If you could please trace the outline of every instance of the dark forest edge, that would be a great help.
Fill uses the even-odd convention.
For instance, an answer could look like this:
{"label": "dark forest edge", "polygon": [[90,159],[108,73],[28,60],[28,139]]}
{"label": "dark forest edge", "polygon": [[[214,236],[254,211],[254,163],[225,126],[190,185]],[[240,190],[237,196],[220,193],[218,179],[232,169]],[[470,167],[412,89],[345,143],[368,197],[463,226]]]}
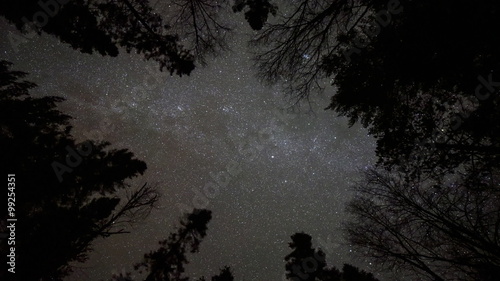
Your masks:
{"label": "dark forest edge", "polygon": [[[189,263],[186,252],[194,253],[198,252],[201,241],[206,235],[207,225],[211,218],[211,211],[196,208],[181,221],[181,226],[175,233],[171,233],[168,239],[159,242],[160,248],[145,255],[143,260],[134,266],[136,275],[146,276],[139,279],[131,272],[116,274],[108,281],[135,281],[139,280],[150,281],[188,281],[189,277],[185,276],[184,265]],[[334,267],[328,267],[326,263],[326,255],[322,250],[312,248],[312,236],[302,232],[291,236],[292,241],[288,245],[293,251],[285,257],[285,275],[287,280],[294,281],[379,281],[373,275],[349,264],[344,264],[342,271]],[[221,267],[220,273],[209,280],[216,281],[233,281],[234,279],[230,266]],[[195,281],[207,281],[204,276]]]}
{"label": "dark forest edge", "polygon": [[[165,18],[158,14],[147,0],[126,0],[116,1],[106,0],[102,1],[90,0],[81,1],[55,0],[40,1],[34,0],[23,0],[19,1],[1,1],[0,6],[0,14],[22,32],[23,36],[9,34],[8,38],[15,51],[30,38],[36,35],[47,34],[55,37],[62,42],[83,53],[98,53],[104,56],[117,56],[122,49],[128,53],[135,52],[147,60],[158,62],[160,71],[164,70],[180,76],[190,74],[195,68],[195,62],[205,66],[208,57],[216,56],[228,50],[227,39],[233,29],[220,16],[230,11],[229,1],[184,0],[171,3],[177,9],[170,18]],[[234,12],[244,12],[245,18],[254,29],[261,29],[270,14],[276,15],[277,7],[267,1],[237,0],[232,7]],[[188,43],[181,44],[181,38]]]}
{"label": "dark forest edge", "polygon": [[[38,98],[31,97],[29,93],[36,85],[23,79],[27,74],[23,72],[10,70],[11,64],[5,61],[0,61],[0,116],[2,158],[0,162],[0,171],[15,171],[16,185],[24,187],[12,190],[15,195],[15,208],[2,214],[1,233],[7,233],[7,218],[14,218],[19,221],[15,226],[15,244],[1,243],[2,254],[15,249],[15,261],[9,265],[6,255],[2,255],[3,269],[0,274],[2,278],[13,277],[17,280],[45,280],[60,279],[70,274],[73,269],[68,265],[73,262],[85,262],[92,249],[92,242],[98,238],[127,233],[130,225],[145,218],[155,206],[159,198],[157,187],[146,184],[136,187],[130,186],[127,181],[144,173],[146,165],[143,161],[136,159],[132,153],[126,149],[109,149],[110,143],[89,141],[78,143],[71,134],[70,116],[62,113],[57,108],[57,104],[63,101],[61,97],[49,96]],[[9,272],[6,267],[15,268],[15,275]],[[68,170],[61,171],[62,165]]]}
{"label": "dark forest edge", "polygon": [[[393,271],[397,269],[427,280],[495,280],[500,274],[500,171],[500,98],[498,94],[500,83],[500,16],[500,2],[491,0],[471,1],[354,0],[331,1],[296,1],[289,7],[280,7],[269,0],[234,1],[232,12],[243,13],[251,28],[258,30],[250,45],[259,50],[255,57],[259,78],[268,83],[285,83],[289,93],[296,101],[305,100],[321,89],[320,79],[331,78],[336,91],[326,108],[348,118],[350,125],[361,123],[377,141],[378,166],[364,171],[365,180],[355,187],[358,195],[347,207],[353,218],[345,227],[348,240],[383,269]],[[147,1],[53,1],[47,12],[34,0],[4,1],[0,4],[0,14],[19,29],[28,32],[29,21],[40,11],[45,13],[32,28],[33,33],[48,33],[82,52],[116,56],[120,47],[159,62],[160,68],[179,75],[188,74],[194,69],[195,60],[202,64],[208,54],[219,54],[226,49],[225,39],[230,30],[214,16],[204,27],[189,25],[197,36],[191,37],[189,46],[179,46],[177,34],[173,34],[163,18],[153,12]],[[69,135],[69,117],[53,109],[59,98],[30,99],[25,95],[34,84],[15,80],[25,74],[14,72],[4,75],[2,103],[19,107],[13,116],[37,110],[47,115],[50,128],[33,120],[28,124],[15,124],[21,131],[9,129],[9,124],[2,126],[2,139],[12,151],[21,150],[25,159],[32,159],[31,152],[51,166],[53,155],[43,155],[38,150],[47,144],[25,143],[22,148],[11,140],[17,132],[26,132],[39,142],[53,142],[62,162],[67,154],[66,146],[78,147]],[[124,188],[124,179],[143,173],[145,165],[126,150],[106,151],[107,143],[92,144],[95,149],[88,157],[96,165],[105,161],[115,165],[114,159],[126,159],[134,163],[126,172],[95,186],[76,177],[77,170],[93,176],[90,166],[80,165],[72,172],[65,173],[64,185],[70,182],[87,184],[90,189],[69,191],[56,189],[41,197],[49,210],[59,213],[59,203],[68,204],[69,195],[88,196],[87,192],[115,192],[114,185]],[[99,235],[95,224],[102,226],[117,199],[105,197],[87,208],[100,218],[82,218],[90,229],[87,240]],[[200,1],[192,15],[211,16],[229,7],[228,1],[218,1],[219,5],[204,5],[213,1]],[[33,126],[41,126],[44,138],[36,138]],[[74,252],[61,253],[74,260],[85,259]],[[71,212],[84,207],[83,202],[77,207],[64,206]],[[10,36],[14,46],[24,40]],[[184,23],[193,23],[194,17],[186,16]],[[16,163],[21,170],[32,163]],[[41,195],[34,190],[27,198]],[[82,20],[68,22],[76,16]],[[22,95],[27,106],[20,102]]]}

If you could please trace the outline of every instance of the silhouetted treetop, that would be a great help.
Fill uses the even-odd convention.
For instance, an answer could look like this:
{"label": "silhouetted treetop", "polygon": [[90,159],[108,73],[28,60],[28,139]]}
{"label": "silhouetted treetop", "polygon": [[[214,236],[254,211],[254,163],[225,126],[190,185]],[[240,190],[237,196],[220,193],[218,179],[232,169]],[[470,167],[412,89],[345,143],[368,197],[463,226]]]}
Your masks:
{"label": "silhouetted treetop", "polygon": [[146,272],[147,276],[145,281],[186,281],[190,279],[184,276],[185,266],[189,262],[186,256],[187,252],[194,253],[198,252],[201,241],[206,235],[207,225],[211,218],[211,211],[202,209],[196,209],[191,213],[187,215],[181,222],[181,226],[175,233],[171,233],[168,239],[159,242],[160,248],[145,255],[143,261],[135,265],[135,269],[141,273]]}
{"label": "silhouetted treetop", "polygon": [[212,277],[211,280],[214,281],[233,281],[234,279],[230,267],[229,267],[225,266],[227,267],[222,268],[220,274]]}
{"label": "silhouetted treetop", "polygon": [[[209,280],[213,281],[234,281],[234,278],[231,271],[230,267],[228,267],[226,266],[220,270],[220,272],[218,275],[214,276]],[[201,278],[196,281],[208,281],[204,278],[206,277],[201,277]]]}
{"label": "silhouetted treetop", "polygon": [[276,17],[278,7],[267,0],[236,0],[233,6],[233,12],[240,12],[246,10],[244,14],[246,19],[251,27],[255,30],[261,30],[268,19],[269,13]]}
{"label": "silhouetted treetop", "polygon": [[287,279],[293,281],[378,281],[373,275],[348,264],[344,264],[342,272],[334,267],[327,267],[325,254],[321,249],[312,249],[312,236],[302,232],[291,235],[292,241],[288,246],[294,250],[285,257],[286,264],[285,266]]}
{"label": "silhouetted treetop", "polygon": [[312,248],[312,237],[305,233],[296,233],[291,236],[292,242],[288,245],[293,251],[285,257],[286,265],[285,264],[286,272],[286,277],[290,280],[294,280],[315,281],[318,276],[320,276],[323,270],[326,266],[325,255],[321,250],[316,250]]}

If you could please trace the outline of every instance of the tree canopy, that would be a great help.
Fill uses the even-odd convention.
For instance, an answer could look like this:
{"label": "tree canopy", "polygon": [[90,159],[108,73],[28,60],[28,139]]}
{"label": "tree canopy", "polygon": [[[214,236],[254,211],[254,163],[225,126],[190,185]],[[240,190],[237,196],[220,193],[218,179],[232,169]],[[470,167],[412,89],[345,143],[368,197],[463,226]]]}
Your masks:
{"label": "tree canopy", "polygon": [[498,179],[485,182],[486,188],[475,188],[458,176],[441,183],[432,179],[408,181],[403,173],[391,173],[369,169],[365,173],[365,180],[356,187],[357,197],[349,203],[348,209],[353,218],[346,223],[348,241],[360,251],[375,259],[375,264],[382,268],[392,271],[398,269],[402,272],[411,272],[418,277],[436,281],[441,280],[497,280],[500,273],[500,213]]}
{"label": "tree canopy", "polygon": [[[84,262],[88,257],[92,243],[97,238],[126,232],[127,225],[148,214],[159,197],[154,188],[146,184],[134,190],[125,181],[143,174],[147,165],[134,157],[133,153],[125,149],[107,149],[110,143],[78,142],[71,136],[70,116],[62,113],[55,106],[64,99],[53,96],[38,98],[31,97],[29,91],[37,85],[22,79],[27,73],[10,70],[11,64],[5,61],[0,61],[0,144],[3,156],[0,161],[0,170],[16,173],[15,211],[12,215],[19,221],[16,225],[16,250],[18,269],[15,277],[24,280],[58,280],[71,272],[70,262]],[[6,252],[8,245],[2,242],[2,252]],[[126,198],[119,196],[120,191],[126,192]],[[2,220],[6,221],[8,215],[4,212]],[[6,225],[2,225],[2,232],[6,231]],[[8,270],[3,270],[1,274],[5,274]]]}
{"label": "tree canopy", "polygon": [[[356,188],[357,196],[348,206],[354,218],[346,227],[349,240],[386,268],[398,267],[433,280],[459,279],[476,280],[493,280],[499,273],[499,240],[498,199],[500,152],[500,98],[498,94],[500,63],[500,38],[498,34],[500,2],[492,0],[467,1],[363,0],[298,0],[279,5],[267,0],[236,0],[232,6],[234,13],[242,13],[256,35],[251,41],[260,78],[269,83],[283,83],[294,101],[301,102],[323,88],[322,83],[329,78],[335,90],[327,108],[349,119],[349,124],[361,123],[377,140],[378,168],[366,172],[366,179]],[[8,156],[1,166],[25,173],[23,185],[28,186],[20,194],[25,226],[20,225],[20,259],[34,261],[58,242],[65,247],[37,265],[27,279],[65,276],[68,261],[83,261],[93,238],[117,233],[114,222],[132,209],[148,210],[157,197],[146,185],[134,192],[124,206],[113,193],[126,188],[125,180],[143,173],[147,166],[126,150],[107,150],[109,143],[77,142],[71,136],[70,117],[56,110],[59,97],[30,98],[28,91],[36,85],[22,80],[24,73],[9,70],[9,64],[0,63],[1,143]],[[122,48],[158,62],[161,68],[179,75],[190,74],[197,62],[204,64],[208,54],[218,54],[227,48],[226,40],[230,29],[219,16],[229,2],[204,0],[170,0],[171,10],[160,15],[147,0],[98,0],[60,1],[12,0],[0,2],[0,14],[20,30],[52,35],[82,52],[116,56]],[[184,280],[185,250],[196,251],[210,219],[210,212],[200,212],[188,218],[185,225],[161,244],[160,249],[147,255],[139,266],[149,273],[147,280]],[[286,256],[286,276],[291,280],[347,280],[351,278],[373,278],[346,264],[342,271],[327,267],[322,251],[311,248],[311,236],[298,232],[292,238],[292,253]],[[215,280],[233,279],[229,269],[224,268]]]}
{"label": "tree canopy", "polygon": [[344,264],[341,272],[336,267],[328,267],[326,263],[326,255],[322,250],[312,248],[312,236],[302,232],[291,236],[292,242],[288,245],[293,251],[285,257],[286,265],[285,264],[286,274],[286,278],[291,281],[379,281],[373,275],[349,264]]}
{"label": "tree canopy", "polygon": [[496,14],[500,7],[498,1],[442,1],[437,4],[433,1],[376,1],[372,0],[326,1],[298,1],[275,23],[267,24],[252,42],[261,48],[256,57],[260,77],[269,82],[281,82],[289,85],[289,93],[298,100],[308,98],[310,94],[319,89],[322,78],[331,78],[335,91],[328,107],[340,115],[348,117],[350,125],[359,122],[369,129],[370,134],[376,137],[379,162],[388,168],[413,164],[405,169],[432,171],[436,173],[445,173],[462,165],[470,165],[479,158],[487,165],[496,165],[499,161],[499,99],[495,92],[498,86],[500,60],[498,32],[496,28],[500,23]]}
{"label": "tree canopy", "polygon": [[[160,68],[181,76],[185,74],[189,75],[195,67],[195,59],[204,64],[207,53],[215,55],[226,48],[226,35],[231,29],[221,21],[219,11],[228,5],[225,1],[197,0],[172,0],[162,4],[169,9],[160,15],[157,8],[153,7],[148,0],[123,0],[119,1],[105,0],[81,0],[77,1],[59,0],[38,1],[34,0],[9,0],[0,2],[0,14],[24,33],[45,33],[58,38],[61,42],[69,44],[73,48],[84,53],[97,53],[108,56],[117,56],[121,48],[128,52],[135,52],[141,55],[146,59],[155,61],[159,64]],[[24,39],[9,35],[12,46],[19,44]]]}
{"label": "tree canopy", "polygon": [[500,59],[498,29],[500,4],[496,1],[407,1],[305,1],[296,1],[276,22],[265,25],[252,42],[261,49],[255,58],[262,79],[270,83],[281,82],[288,83],[288,91],[296,100],[305,99],[321,88],[321,79],[330,78],[335,90],[328,108],[349,119],[349,124],[361,123],[377,139],[378,172],[368,172],[366,180],[357,188],[358,196],[348,207],[354,217],[348,224],[347,231],[351,244],[359,246],[360,253],[365,251],[386,269],[397,265],[423,275],[432,280],[464,279],[469,280],[490,280],[498,275],[498,212],[496,208],[499,182],[500,124],[498,87]]}

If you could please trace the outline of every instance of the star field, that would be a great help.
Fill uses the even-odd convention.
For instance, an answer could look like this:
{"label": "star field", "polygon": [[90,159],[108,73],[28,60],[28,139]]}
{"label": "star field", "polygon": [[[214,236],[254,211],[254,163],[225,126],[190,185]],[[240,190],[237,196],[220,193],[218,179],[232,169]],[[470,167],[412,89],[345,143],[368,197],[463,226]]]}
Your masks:
{"label": "star field", "polygon": [[[140,260],[144,253],[156,248],[158,242],[174,230],[181,214],[180,206],[205,207],[213,212],[207,236],[203,241],[199,253],[190,256],[188,275],[195,277],[214,275],[224,265],[232,266],[236,280],[282,280],[284,271],[283,257],[289,252],[288,243],[292,234],[303,231],[311,235],[317,247],[319,240],[331,242],[334,246],[327,254],[328,263],[337,267],[348,261],[364,267],[344,243],[340,229],[343,220],[345,203],[352,195],[348,188],[359,178],[358,170],[374,163],[374,140],[359,126],[348,128],[346,119],[337,117],[334,112],[323,110],[328,104],[333,88],[312,97],[310,106],[288,111],[289,103],[280,87],[266,87],[257,81],[246,44],[247,34],[238,30],[230,42],[233,51],[208,61],[208,67],[197,67],[190,77],[175,77],[159,71],[154,63],[144,61],[137,55],[122,53],[116,58],[82,54],[48,36],[34,37],[14,51],[5,36],[1,37],[1,58],[13,61],[14,69],[29,72],[29,78],[40,86],[32,92],[34,96],[53,95],[63,96],[67,100],[59,106],[63,112],[73,116],[74,135],[78,140],[90,139],[111,141],[113,148],[128,148],[149,166],[146,174],[130,182],[133,187],[147,182],[158,186],[163,194],[158,206],[147,219],[134,225],[131,233],[97,241],[89,261],[79,267],[68,280],[97,280],[110,278],[113,272],[132,269],[132,265]],[[2,20],[2,33],[18,32]],[[208,191],[203,202],[196,202],[197,194]],[[225,175],[224,184],[208,187]],[[238,171],[231,175],[228,165]]]}

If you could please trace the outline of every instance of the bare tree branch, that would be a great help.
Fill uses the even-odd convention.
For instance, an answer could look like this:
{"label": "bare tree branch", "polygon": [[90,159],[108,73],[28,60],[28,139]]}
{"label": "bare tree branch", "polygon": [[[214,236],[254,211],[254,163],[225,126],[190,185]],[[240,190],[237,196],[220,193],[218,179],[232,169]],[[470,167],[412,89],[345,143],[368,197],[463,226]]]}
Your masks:
{"label": "bare tree branch", "polygon": [[289,15],[282,14],[280,23],[270,24],[250,42],[254,46],[265,47],[256,52],[255,59],[259,72],[259,77],[264,81],[271,84],[281,81],[287,86],[288,92],[296,102],[307,99],[312,91],[323,89],[317,81],[328,76],[322,68],[323,59],[337,51],[340,45],[336,40],[338,34],[351,32],[368,13],[368,7],[358,5],[356,1],[352,0],[320,1],[306,1],[301,2]]}
{"label": "bare tree branch", "polygon": [[495,280],[485,276],[485,272],[500,273],[500,241],[498,235],[500,223],[500,190],[497,188],[477,190],[464,185],[460,177],[451,178],[449,181],[439,184],[430,180],[407,180],[403,174],[394,174],[382,173],[369,169],[365,174],[365,180],[355,188],[358,194],[350,203],[348,209],[355,218],[346,224],[346,232],[350,242],[371,257],[383,268],[391,268],[396,267],[412,271],[419,275],[427,276],[431,280]]}
{"label": "bare tree branch", "polygon": [[228,10],[228,5],[227,1],[202,0],[171,0],[175,13],[172,17],[171,25],[174,30],[179,32],[183,36],[183,40],[186,41],[186,48],[194,53],[198,61],[205,66],[207,55],[217,56],[228,49],[227,37],[232,29],[221,19],[220,14],[228,11],[223,11],[224,9]]}

